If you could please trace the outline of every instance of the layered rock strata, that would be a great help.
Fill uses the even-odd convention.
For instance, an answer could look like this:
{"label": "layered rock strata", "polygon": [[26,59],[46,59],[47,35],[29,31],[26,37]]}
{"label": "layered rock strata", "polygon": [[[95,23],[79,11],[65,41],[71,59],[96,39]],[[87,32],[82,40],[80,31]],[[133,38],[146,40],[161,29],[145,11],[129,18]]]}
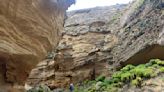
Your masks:
{"label": "layered rock strata", "polygon": [[[63,36],[55,52],[55,56],[54,61],[53,75],[46,80],[38,83],[43,83],[49,85],[53,88],[59,87],[63,87],[67,86],[71,82],[75,83],[79,83],[85,80],[89,79],[93,79],[99,75],[105,75],[110,76],[113,70],[118,69],[128,64],[133,64],[137,65],[138,64],[145,63],[151,59],[155,58],[164,59],[164,27],[164,0],[137,0],[128,5],[117,5],[109,7],[105,7],[81,10],[69,12],[65,24],[65,31],[63,32]],[[37,76],[31,76],[30,81],[33,82],[32,78]]]}
{"label": "layered rock strata", "polygon": [[0,3],[0,89],[1,91],[4,87],[4,86],[9,84],[16,85],[23,85],[28,77],[30,72],[36,65],[39,62],[44,58],[48,51],[52,51],[57,45],[61,37],[61,33],[60,33],[63,29],[64,20],[65,16],[65,11],[73,2],[74,4],[74,0],[1,0]]}

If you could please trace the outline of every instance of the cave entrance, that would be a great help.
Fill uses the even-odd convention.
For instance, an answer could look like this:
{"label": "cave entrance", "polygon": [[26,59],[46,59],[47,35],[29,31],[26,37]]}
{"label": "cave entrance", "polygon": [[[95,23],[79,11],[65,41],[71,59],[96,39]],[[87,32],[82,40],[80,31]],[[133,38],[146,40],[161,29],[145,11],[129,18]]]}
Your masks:
{"label": "cave entrance", "polygon": [[150,61],[150,59],[159,59],[164,60],[164,46],[157,45],[153,45],[151,46],[150,46],[142,50],[141,51],[130,58],[125,62],[121,63],[122,66],[126,66],[127,64],[131,64],[135,65],[144,64]]}

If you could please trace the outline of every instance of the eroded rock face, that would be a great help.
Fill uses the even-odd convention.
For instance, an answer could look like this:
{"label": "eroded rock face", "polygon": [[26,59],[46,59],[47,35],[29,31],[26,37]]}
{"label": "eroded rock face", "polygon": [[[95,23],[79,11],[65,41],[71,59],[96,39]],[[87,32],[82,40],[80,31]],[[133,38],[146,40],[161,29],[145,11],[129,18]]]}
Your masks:
{"label": "eroded rock face", "polygon": [[[60,87],[65,87],[69,85],[69,83],[74,82],[72,83],[82,82],[83,80],[92,79],[96,79],[94,78],[101,74],[105,75],[109,75],[108,70],[109,65],[108,64],[108,59],[110,63],[110,61],[112,57],[110,54],[111,49],[113,48],[114,44],[118,43],[118,38],[113,34],[112,33],[112,29],[116,29],[113,27],[109,27],[111,22],[112,21],[117,20],[113,17],[119,17],[118,12],[120,13],[122,10],[126,5],[118,5],[114,6],[101,8],[87,9],[85,10],[75,11],[68,13],[68,19],[66,19],[65,24],[65,31],[63,31],[63,36],[56,50],[56,55],[54,59],[54,74],[49,77],[43,78],[42,77],[43,81],[38,83],[45,83],[55,88]],[[39,68],[36,68],[37,71],[31,73],[31,75],[29,78],[29,85],[36,85],[38,80],[40,80],[39,78],[35,78],[35,72],[41,72],[42,71],[38,71]],[[47,78],[49,78],[47,80],[43,80]],[[117,23],[116,21],[115,24]],[[116,26],[118,25],[113,25]]]}
{"label": "eroded rock face", "polygon": [[0,3],[0,90],[2,85],[4,86],[7,83],[16,84],[21,85],[19,84],[24,84],[32,68],[34,68],[36,64],[44,58],[48,51],[50,51],[55,47],[56,47],[61,36],[60,32],[63,30],[64,19],[65,15],[65,11],[70,5],[70,4],[74,3],[74,0],[1,0]]}
{"label": "eroded rock face", "polygon": [[[131,16],[125,21],[129,21],[130,18],[131,20],[131,22],[127,22],[129,23],[117,33],[117,37],[119,38],[119,42],[117,46],[115,46],[112,50],[114,61],[118,62],[121,66],[123,66],[127,64],[138,64],[145,63],[151,59],[156,58],[162,59],[163,61],[164,57],[163,55],[164,53],[163,38],[164,19],[164,15],[163,10],[164,12],[164,6],[163,8],[164,1],[162,0],[151,1],[147,0],[141,0],[142,2],[141,4],[140,0],[137,0],[135,3],[130,6],[131,8],[126,12],[132,11],[129,16]],[[139,4],[138,7],[133,10],[136,4],[136,2],[140,2],[140,6]],[[123,22],[121,21],[120,21],[121,23]]]}
{"label": "eroded rock face", "polygon": [[[164,59],[164,49],[163,45],[164,39],[163,33],[164,21],[164,0],[138,0],[129,5],[115,5],[117,6],[90,9],[75,11],[68,13],[68,18],[65,24],[65,30],[63,33],[63,37],[59,44],[57,49],[54,60],[54,74],[50,77],[45,77],[48,79],[38,83],[44,83],[49,85],[53,88],[60,87],[65,87],[71,82],[77,83],[87,79],[93,79],[99,75],[108,75],[108,76],[112,73],[112,69],[118,69],[123,66],[129,64],[138,64],[145,63],[151,59],[155,58]],[[33,81],[32,76],[30,81]]]}

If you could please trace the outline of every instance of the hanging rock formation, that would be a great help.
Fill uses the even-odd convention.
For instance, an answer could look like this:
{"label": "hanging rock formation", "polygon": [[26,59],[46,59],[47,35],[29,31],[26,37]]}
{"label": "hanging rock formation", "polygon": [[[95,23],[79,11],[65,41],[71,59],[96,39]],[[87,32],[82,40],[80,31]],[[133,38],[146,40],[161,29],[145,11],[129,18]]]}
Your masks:
{"label": "hanging rock formation", "polygon": [[[17,85],[23,85],[25,82],[30,72],[36,65],[36,64],[44,58],[48,51],[52,51],[53,48],[56,47],[61,36],[61,33],[60,33],[63,29],[65,14],[66,9],[73,3],[74,3],[74,0],[1,0],[0,3],[0,91],[6,92],[4,87],[11,83],[12,86]],[[21,87],[17,87],[15,88],[19,88]]]}
{"label": "hanging rock formation", "polygon": [[[54,60],[48,60],[41,62],[46,64],[49,62],[53,63],[53,69],[46,66],[46,68],[42,67],[43,68],[39,67],[33,70],[29,79],[30,85],[36,85],[39,83],[43,83],[48,85],[52,88],[61,87],[66,87],[70,82],[79,83],[84,80],[90,79],[94,79],[97,75],[110,75],[113,69],[118,69],[123,66],[127,64],[137,64],[146,63],[150,59],[155,58],[164,59],[164,0],[137,0],[129,5],[116,5],[114,6],[89,9],[80,10],[76,11],[68,12],[68,17],[65,24],[65,30],[63,33],[63,37],[58,46],[55,52],[55,56]],[[45,71],[53,71],[50,76],[44,76],[40,79],[36,76],[40,76],[38,72],[44,72],[39,70],[40,68]],[[48,72],[43,73],[48,75]]]}

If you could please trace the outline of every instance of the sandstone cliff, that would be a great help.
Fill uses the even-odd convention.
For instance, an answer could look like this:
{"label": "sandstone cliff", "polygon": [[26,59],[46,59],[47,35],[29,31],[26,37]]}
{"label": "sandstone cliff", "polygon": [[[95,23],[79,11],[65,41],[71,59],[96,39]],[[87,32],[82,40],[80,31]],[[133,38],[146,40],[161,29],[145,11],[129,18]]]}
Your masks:
{"label": "sandstone cliff", "polygon": [[74,0],[1,0],[0,3],[0,91],[6,92],[2,90],[4,85],[9,83],[13,85],[15,84],[18,85],[23,85],[25,82],[32,68],[34,68],[36,64],[44,58],[48,51],[52,51],[53,48],[56,47],[61,36],[61,33],[60,33],[63,29],[64,19],[65,15],[65,11],[73,2],[74,4]]}
{"label": "sandstone cliff", "polygon": [[[53,71],[51,75],[47,77],[45,76],[41,78],[41,80],[36,77],[38,76],[37,72],[44,72],[42,71],[38,71],[39,68],[36,68],[31,74],[29,80],[31,84],[36,85],[39,83],[49,84],[48,85],[53,88],[67,86],[71,82],[78,83],[84,80],[90,79],[94,79],[98,75],[108,75],[112,74],[113,70],[118,69],[128,64],[136,64],[146,63],[150,59],[155,58],[164,59],[164,27],[164,0],[137,0],[129,5],[117,5],[109,7],[105,7],[81,10],[69,12],[65,24],[65,31],[63,32],[63,36],[55,52],[54,60],[49,60],[45,62],[52,62],[54,68],[49,68],[47,69],[43,67],[41,68],[45,71],[49,70]],[[45,73],[46,75],[49,73]],[[34,78],[36,82],[34,82]]]}
{"label": "sandstone cliff", "polygon": [[[118,43],[118,39],[115,35],[111,34],[111,32],[108,28],[107,22],[108,22],[118,13],[116,12],[121,12],[125,6],[126,5],[120,5],[116,6],[100,8],[99,8],[83,10],[71,12],[67,14],[68,19],[66,19],[65,24],[65,29],[63,32],[63,36],[56,50],[54,60],[46,60],[42,62],[42,63],[46,64],[50,62],[52,62],[53,66],[53,68],[47,68],[49,67],[45,65],[43,66],[39,66],[43,64],[40,63],[37,68],[34,69],[30,75],[28,84],[31,85],[36,85],[41,82],[49,85],[54,87],[61,87],[68,86],[70,82],[77,82],[81,81],[85,79],[94,79],[95,75],[102,73],[107,74],[108,69],[108,63],[106,60],[111,58],[110,53],[110,48],[112,48],[114,44]],[[52,71],[51,73],[47,71]],[[49,73],[51,74],[49,77]],[[44,75],[41,74],[46,74]]]}

